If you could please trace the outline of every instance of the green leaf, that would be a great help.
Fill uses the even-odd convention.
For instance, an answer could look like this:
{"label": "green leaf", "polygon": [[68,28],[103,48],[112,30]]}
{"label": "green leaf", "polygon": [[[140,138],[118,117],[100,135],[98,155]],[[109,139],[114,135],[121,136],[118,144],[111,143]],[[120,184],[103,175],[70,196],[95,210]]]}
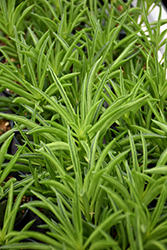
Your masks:
{"label": "green leaf", "polygon": [[132,229],[132,225],[131,218],[132,220],[131,215],[131,213],[128,213],[127,216],[127,224],[126,229],[127,227],[127,233],[129,241],[130,244],[133,249],[136,250],[138,249],[135,243],[134,234]]}
{"label": "green leaf", "polygon": [[114,225],[116,224],[121,220],[127,216],[121,214],[121,211],[120,211],[112,214],[107,218],[97,227],[95,229],[93,232],[86,241],[84,245],[85,250],[86,249],[90,243],[94,241],[95,243],[103,233],[103,231],[105,231],[109,228],[110,228]]}
{"label": "green leaf", "polygon": [[93,124],[93,122],[95,118],[97,112],[98,114],[98,108],[101,107],[101,106],[103,102],[103,100],[100,100],[94,104],[90,109],[87,115],[86,114],[86,118],[84,122],[83,127],[89,126],[92,122]]}
{"label": "green leaf", "polygon": [[164,204],[166,200],[167,194],[166,196],[167,186],[167,182],[165,182],[165,184],[163,186],[160,197],[159,198],[156,206],[151,217],[150,231],[151,230],[153,230],[156,225],[157,224],[159,219],[164,207]]}
{"label": "green leaf", "polygon": [[54,32],[53,33],[58,40],[59,41],[66,52],[68,51],[69,47],[68,43],[59,35]]}
{"label": "green leaf", "polygon": [[82,185],[82,177],[81,172],[80,161],[79,156],[77,150],[77,148],[74,142],[74,140],[71,135],[69,127],[68,128],[68,142],[71,158],[73,165],[76,177],[76,179],[81,189]]}
{"label": "green leaf", "polygon": [[112,188],[108,188],[102,185],[101,184],[101,188],[106,191],[106,193],[110,196],[112,200],[114,200],[117,205],[119,209],[119,210],[123,210],[125,212],[130,212],[130,207],[129,209],[128,205],[124,199],[122,199],[122,197],[117,193],[112,190],[110,189]]}
{"label": "green leaf", "polygon": [[152,120],[155,124],[159,126],[163,131],[165,131],[166,134],[167,132],[167,123],[166,125],[164,121],[164,123],[156,121],[157,120]]}
{"label": "green leaf", "polygon": [[13,138],[14,134],[11,134],[13,135],[9,135],[11,136],[5,141],[1,147],[0,152],[0,173],[1,171],[2,164],[3,162],[5,157],[4,157],[7,152],[8,149],[11,142]]}
{"label": "green leaf", "polygon": [[72,199],[74,198],[74,194],[73,193],[69,188],[70,187],[65,186],[61,183],[59,181],[51,180],[43,180],[39,183],[46,185],[50,187],[52,186],[61,193],[65,195],[69,198]]}
{"label": "green leaf", "polygon": [[144,97],[126,104],[118,108],[116,108],[111,111],[108,108],[103,115],[99,120],[88,132],[89,133],[95,132],[99,130],[101,132],[102,132],[107,129],[118,119],[124,114],[128,112],[129,111],[133,111],[133,110],[138,108],[142,105],[143,105],[146,100],[147,100],[148,96],[146,96]]}
{"label": "green leaf", "polygon": [[122,248],[119,248],[119,247],[115,241],[111,238],[110,239],[104,240],[99,240],[91,245],[90,250],[100,250],[104,248],[105,247],[106,249],[110,247],[111,248],[112,246],[112,249],[116,250],[116,249],[120,250]]}
{"label": "green leaf", "polygon": [[156,165],[156,167],[163,165],[165,165],[167,161],[167,149],[164,150],[164,151],[160,156]]}
{"label": "green leaf", "polygon": [[58,104],[54,98],[51,98],[42,91],[40,89],[33,87],[36,91],[42,95],[51,105],[55,110],[55,111],[63,117],[66,122],[67,120],[67,123],[72,122],[73,122],[74,117],[72,114],[72,118],[70,115],[68,111],[59,104]]}
{"label": "green leaf", "polygon": [[148,240],[144,246],[146,249],[151,249],[162,250],[166,250],[166,246],[162,243],[158,241],[154,240],[149,240],[149,242]]}
{"label": "green leaf", "polygon": [[[69,148],[70,148],[68,143],[63,142],[59,141],[57,141],[50,143],[46,144],[47,147],[53,151],[60,150],[69,150]],[[43,150],[44,152],[44,147],[42,147],[38,150],[41,154]]]}
{"label": "green leaf", "polygon": [[146,141],[142,132],[141,131],[141,136],[143,148],[143,167],[142,165],[143,171],[147,168],[147,161],[148,163],[147,156],[147,150]]}
{"label": "green leaf", "polygon": [[138,207],[136,207],[135,210],[135,226],[136,240],[136,244],[139,250],[144,250],[143,242],[142,237],[141,227],[140,218],[140,214],[138,210]]}
{"label": "green leaf", "polygon": [[[39,243],[33,242],[27,242],[25,243],[15,243],[11,244],[9,243],[5,245],[0,247],[0,249],[11,249],[15,250],[14,249],[18,250],[21,249],[26,249],[24,250],[28,249],[31,250],[29,249],[40,250],[49,250],[53,249],[51,245],[47,244],[49,245],[44,244],[37,242]],[[20,237],[15,237],[15,239],[19,240],[17,241],[27,239],[29,237],[33,238],[32,237],[32,236],[35,237],[36,235],[33,236],[33,232],[29,233],[28,231],[28,234],[24,233],[25,234],[21,233]],[[39,233],[39,234],[38,238],[43,237],[43,234]],[[60,247],[62,245],[60,244],[56,244]]]}
{"label": "green leaf", "polygon": [[[124,64],[123,63],[123,59],[127,57],[128,52],[133,48],[136,43],[137,43],[138,39],[137,39],[134,41],[126,47],[123,51],[113,63],[111,66],[110,70],[112,70],[112,71],[118,68],[119,66],[120,68],[120,63]],[[134,56],[134,54],[131,55]],[[126,59],[125,60],[126,62]]]}
{"label": "green leaf", "polygon": [[[54,134],[60,138],[64,138],[62,139],[66,141],[67,139],[67,128],[66,130],[63,126],[62,129],[60,124],[60,128],[56,128],[49,126],[45,127],[47,126],[38,127],[40,128],[35,128],[27,132],[27,134],[31,134],[44,132]],[[66,131],[63,131],[64,130]]]}
{"label": "green leaf", "polygon": [[[39,233],[39,232],[32,231],[29,231],[25,232],[21,232],[19,236],[18,233],[19,232],[13,232],[10,234],[13,239],[14,243],[12,245],[12,240],[10,240],[8,245],[0,247],[0,249],[9,249],[10,245],[13,249],[20,249],[21,245],[23,246],[23,249],[27,249],[27,244],[29,244],[31,248],[30,249],[42,249],[51,250],[56,247],[56,248],[61,249],[62,245],[54,239],[44,234]],[[33,247],[31,243],[21,243],[19,242],[19,245],[17,242],[23,240],[28,238],[31,238],[40,241],[42,240],[45,244],[40,243],[38,242],[37,244],[33,242]],[[47,245],[47,248],[44,247]],[[10,244],[11,242],[11,246]],[[38,247],[39,244],[39,248]],[[14,236],[16,237],[13,237]],[[15,247],[17,248],[14,248]]]}
{"label": "green leaf", "polygon": [[35,104],[35,102],[27,100],[27,98],[21,97],[17,97],[13,100],[13,104],[14,103],[24,104],[30,106],[34,106]]}
{"label": "green leaf", "polygon": [[96,61],[91,69],[87,79],[86,87],[86,91],[87,105],[87,110],[89,111],[91,109],[92,103],[92,85],[95,75],[97,72],[99,66],[102,60],[102,57]]}
{"label": "green leaf", "polygon": [[145,173],[157,174],[161,174],[166,175],[167,173],[167,166],[160,166],[156,167],[149,169],[144,170]]}
{"label": "green leaf", "polygon": [[129,200],[131,199],[129,193],[124,185],[120,182],[116,180],[111,176],[104,174],[103,173],[102,178],[108,182],[121,193],[125,200]]}
{"label": "green leaf", "polygon": [[24,149],[26,145],[25,145],[21,147],[20,147],[16,153],[10,161],[7,166],[3,171],[0,177],[0,181],[1,183],[4,179],[5,181],[5,179],[12,170],[12,169],[14,165],[18,159],[19,156]]}
{"label": "green leaf", "polygon": [[136,149],[133,138],[130,132],[131,131],[128,131],[129,135],[131,150],[132,154],[133,164],[134,169],[138,172],[140,171],[138,161]]}
{"label": "green leaf", "polygon": [[96,104],[99,99],[100,99],[102,90],[103,90],[105,82],[106,82],[106,79],[108,75],[108,71],[107,70],[101,81],[97,89],[92,102],[92,105]]}
{"label": "green leaf", "polygon": [[50,69],[51,74],[53,78],[53,79],[55,82],[60,92],[60,95],[61,93],[63,99],[70,114],[73,121],[74,121],[75,115],[74,109],[73,108],[67,95],[62,85],[59,81],[56,75],[51,67],[49,67]]}
{"label": "green leaf", "polygon": [[[10,120],[20,123],[25,126],[29,128],[33,128],[40,127],[38,124],[30,120],[25,117],[20,116],[18,115],[10,114],[0,113],[0,117],[1,116],[7,119],[8,120]],[[11,130],[9,131],[11,132],[7,131],[10,133],[6,134],[7,132],[2,136],[1,135],[1,140],[7,137],[9,137],[7,136],[13,133],[14,130],[15,132],[15,128]],[[50,141],[53,141],[53,136],[48,133],[49,134],[45,134],[46,138],[48,138],[49,139],[50,137]]]}
{"label": "green leaf", "polygon": [[20,24],[21,24],[25,17],[28,13],[29,12],[31,11],[34,6],[34,4],[32,5],[28,6],[30,7],[25,8],[21,15],[18,19],[16,25],[16,29],[18,30]]}
{"label": "green leaf", "polygon": [[19,205],[20,207],[21,200],[27,189],[33,184],[34,180],[33,180],[28,183],[28,184],[24,186],[17,196],[17,197],[14,203],[12,210],[13,210],[13,214],[11,218],[8,230],[8,232],[11,232],[13,230],[16,216],[18,211]]}
{"label": "green leaf", "polygon": [[99,135],[99,131],[94,138],[94,139],[91,146],[90,151],[89,167],[90,170],[94,168],[96,159],[96,152],[98,143]]}
{"label": "green leaf", "polygon": [[41,47],[40,51],[39,52],[38,59],[37,68],[37,72],[38,82],[42,81],[41,80],[41,75],[42,71],[41,73],[42,70],[44,53],[46,47],[47,41],[48,43],[49,35],[45,40],[42,46]]}

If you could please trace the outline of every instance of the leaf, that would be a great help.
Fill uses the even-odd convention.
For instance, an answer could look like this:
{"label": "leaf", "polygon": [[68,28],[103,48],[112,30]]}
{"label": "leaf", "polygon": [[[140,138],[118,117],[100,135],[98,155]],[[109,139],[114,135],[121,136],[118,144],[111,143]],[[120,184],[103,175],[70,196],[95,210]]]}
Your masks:
{"label": "leaf", "polygon": [[[166,136],[164,136],[153,133],[143,133],[144,138],[147,139],[151,139],[149,140],[156,139],[166,139]],[[122,140],[118,141],[119,145],[122,147],[128,145],[129,145],[129,138],[123,138]],[[141,139],[141,135],[134,135],[132,136],[134,141],[140,140]],[[113,149],[117,148],[116,147],[116,145],[113,145]],[[140,130],[142,130],[142,127],[139,127]],[[143,131],[145,132],[145,130]]]}
{"label": "leaf", "polygon": [[66,63],[69,58],[73,58],[71,56],[75,48],[78,49],[78,43],[83,34],[82,32],[76,36],[76,38],[70,46],[67,51],[63,58],[62,62],[61,62],[63,66],[65,63]]}
{"label": "leaf", "polygon": [[118,212],[117,212],[113,214],[112,214],[107,218],[97,227],[95,229],[86,241],[84,245],[85,250],[86,249],[90,243],[94,241],[96,242],[99,238],[101,236],[102,232],[107,230],[107,229],[112,227],[112,226],[116,224],[121,220],[127,216],[121,214],[121,211],[120,211]]}
{"label": "leaf", "polygon": [[[38,124],[30,120],[25,117],[20,116],[18,115],[10,114],[0,113],[0,116],[6,118],[7,120],[11,120],[22,124],[23,125],[27,127],[32,128],[41,127]],[[2,138],[6,138],[6,136],[8,136],[8,135],[13,133],[14,130],[15,132],[15,127],[13,130],[9,130],[11,131],[7,134],[6,135],[6,132],[4,136],[1,136],[1,140]],[[52,142],[53,140],[53,139],[52,135],[48,134],[44,135],[49,139],[49,137]]]}
{"label": "leaf", "polygon": [[100,99],[102,90],[103,90],[106,79],[108,75],[108,71],[107,70],[101,81],[97,89],[92,102],[92,105],[96,104],[99,99]]}
{"label": "leaf", "polygon": [[118,207],[120,212],[120,210],[123,210],[125,212],[130,212],[130,208],[128,206],[127,202],[123,199],[122,198],[120,195],[112,190],[111,189],[111,188],[106,187],[102,185],[101,184],[101,188],[106,191],[107,195],[108,193],[108,197],[109,195],[113,201],[114,199],[114,201]]}
{"label": "leaf", "polygon": [[34,7],[34,3],[33,5],[28,6],[30,7],[25,8],[21,15],[18,19],[16,25],[17,31],[19,26],[21,23],[22,23],[25,17],[28,13],[30,11],[32,11],[30,10]]}
{"label": "leaf", "polygon": [[164,123],[156,121],[157,120],[152,120],[155,124],[159,126],[163,131],[165,131],[166,134],[167,132],[167,123],[166,125],[164,121]]}
{"label": "leaf", "polygon": [[92,101],[92,84],[94,80],[95,75],[97,72],[99,66],[102,60],[102,57],[96,61],[91,69],[87,79],[86,87],[86,91],[87,105],[87,110],[89,111],[91,109]]}
{"label": "leaf", "polygon": [[167,223],[165,220],[164,222],[162,222],[158,225],[156,226],[154,230],[152,230],[151,234],[150,232],[149,240],[159,240],[165,238],[166,238],[167,233],[166,230],[166,225],[167,227],[166,223]]}
{"label": "leaf", "polygon": [[89,168],[90,170],[94,168],[95,164],[96,157],[96,153],[98,142],[99,136],[99,132],[97,132],[96,136],[95,136],[90,149],[90,155],[89,164]]}
{"label": "leaf", "polygon": [[74,198],[74,194],[73,193],[69,188],[70,187],[65,186],[61,183],[58,181],[53,180],[49,179],[51,180],[43,180],[39,183],[46,185],[50,187],[52,186],[61,193],[65,195],[70,199],[73,199]]}
{"label": "leaf", "polygon": [[24,105],[33,106],[35,105],[35,100],[34,102],[32,101],[27,100],[27,98],[21,97],[16,97],[13,101],[13,103],[26,104]]}
{"label": "leaf", "polygon": [[13,135],[9,135],[11,136],[5,141],[1,147],[0,152],[0,173],[1,171],[2,164],[5,158],[5,154],[6,154],[10,144],[13,138],[14,134],[11,134]]}
{"label": "leaf", "polygon": [[[46,144],[47,147],[53,151],[60,150],[69,150],[69,146],[68,143],[63,142],[59,141],[57,141],[50,143]],[[38,151],[42,153],[43,150],[44,152],[44,148],[42,146]]]}
{"label": "leaf", "polygon": [[149,169],[145,169],[144,172],[150,174],[148,173],[155,174],[161,174],[166,175],[167,173],[167,166],[163,166],[159,165],[159,166]]}
{"label": "leaf", "polygon": [[[61,226],[61,228],[59,227],[54,223],[50,219],[40,212],[35,208],[27,204],[27,208],[28,207],[40,217],[46,223],[55,231],[59,234],[57,235],[56,233],[55,237],[60,235],[61,238],[61,230],[63,230],[67,238],[67,240],[64,239],[64,241],[68,242],[70,238],[70,240],[69,244],[71,245],[75,243],[75,235],[72,224],[71,223],[68,217],[68,214],[63,205],[59,197],[59,195],[57,192],[57,199],[58,205],[56,205],[42,195],[32,190],[32,193],[36,196],[43,201],[43,202],[51,212],[55,215]],[[55,243],[56,245],[56,241],[54,239]]]}
{"label": "leaf", "polygon": [[25,57],[26,67],[27,67],[30,77],[32,85],[32,86],[37,87],[37,83],[35,73],[33,68],[32,59],[26,56]]}
{"label": "leaf", "polygon": [[51,98],[42,91],[40,89],[33,87],[36,91],[42,95],[51,105],[55,111],[63,117],[66,122],[67,120],[67,123],[72,122],[73,122],[74,116],[73,118],[73,114],[72,117],[71,117],[68,111],[56,102],[54,98]]}
{"label": "leaf", "polygon": [[29,32],[35,46],[36,46],[38,42],[38,38],[37,37],[33,31],[30,27],[26,28],[28,29],[28,33]]}
{"label": "leaf", "polygon": [[[42,71],[41,73],[42,70],[44,53],[46,47],[47,41],[48,43],[49,35],[45,40],[42,46],[41,47],[41,48],[38,55],[37,71],[38,82],[42,81],[41,80],[41,75]],[[41,87],[41,82],[40,85]],[[46,70],[45,68],[44,70]]]}
{"label": "leaf", "polygon": [[111,238],[113,237],[109,236],[107,238],[107,233],[106,236],[104,231],[103,234],[104,236],[105,234],[105,239],[99,239],[91,244],[90,249],[91,250],[100,250],[106,248],[104,249],[110,248],[114,250],[121,250],[121,249],[118,245],[116,241]]}
{"label": "leaf", "polygon": [[142,238],[141,226],[140,219],[140,214],[138,210],[138,208],[136,205],[135,212],[135,226],[136,240],[136,244],[139,250],[144,250],[144,248]]}
{"label": "leaf", "polygon": [[129,193],[124,185],[120,182],[111,176],[109,175],[103,174],[102,177],[103,179],[110,183],[110,185],[111,185],[115,188],[113,189],[117,189],[117,192],[118,190],[120,194],[121,194],[125,200],[129,200],[131,199]]}
{"label": "leaf", "polygon": [[76,232],[75,230],[77,237],[77,241],[76,239],[77,245],[80,247],[78,248],[82,248],[83,244],[83,233],[82,216],[81,212],[80,197],[80,184],[77,180],[76,178],[75,185],[75,204],[73,204],[73,212],[72,210],[73,216],[73,221],[74,225]]}
{"label": "leaf", "polygon": [[165,165],[165,164],[167,161],[167,149],[164,150],[164,151],[160,156],[156,165],[156,167],[163,165]]}
{"label": "leaf", "polygon": [[158,241],[154,240],[149,240],[149,242],[148,240],[144,246],[145,248],[149,249],[153,249],[153,248],[157,250],[159,249],[160,250],[166,250],[166,246],[162,243]]}
{"label": "leaf", "polygon": [[133,111],[134,109],[138,108],[142,105],[143,105],[146,100],[147,100],[148,96],[146,96],[144,97],[126,104],[118,108],[112,110],[111,112],[108,108],[105,112],[105,116],[103,115],[96,124],[92,126],[92,128],[87,132],[89,133],[93,133],[99,130],[101,132],[102,132],[107,129],[118,119],[123,115],[129,111]]}
{"label": "leaf", "polygon": [[[53,249],[51,245],[47,244],[48,245],[44,244],[35,242],[30,242],[22,243],[18,242],[20,243],[15,243],[11,244],[9,243],[3,246],[0,246],[0,249],[11,249],[16,250],[23,249],[27,250],[25,249],[44,250],[51,250]],[[29,237],[34,237],[35,239],[36,235],[37,234],[33,235],[33,232],[30,233],[28,233],[28,235],[25,233],[19,233],[21,234],[20,237],[15,237],[15,239],[19,241],[21,238],[21,240],[26,239]],[[38,238],[43,237],[43,234],[39,233],[39,234]],[[60,248],[61,244],[60,244],[56,244],[59,245]]]}
{"label": "leaf", "polygon": [[87,78],[87,74],[85,74],[82,86],[81,93],[81,102],[80,106],[81,112],[80,110],[81,114],[81,123],[82,125],[85,121],[88,110],[87,109],[87,105],[86,100],[87,102],[86,97],[86,88]]}
{"label": "leaf", "polygon": [[132,228],[132,222],[131,222],[133,218],[132,217],[130,213],[128,213],[127,216],[127,224],[126,229],[127,227],[127,233],[128,237],[131,247],[135,250],[137,250],[137,247],[135,243],[134,234]]}
{"label": "leaf", "polygon": [[138,161],[136,148],[134,142],[133,138],[130,132],[131,131],[128,131],[129,135],[129,137],[131,149],[132,154],[133,164],[134,169],[138,172],[140,172]]}
{"label": "leaf", "polygon": [[75,173],[76,178],[76,182],[77,180],[79,187],[80,185],[80,189],[82,186],[82,177],[81,172],[80,161],[79,156],[77,150],[77,148],[74,142],[74,140],[71,135],[69,127],[68,128],[68,142],[71,158]]}
{"label": "leaf", "polygon": [[[30,249],[41,249],[52,250],[54,246],[55,247],[59,249],[62,247],[62,244],[61,244],[54,239],[44,234],[38,232],[32,231],[28,231],[26,232],[20,232],[20,235],[18,235],[18,232],[14,232],[10,235],[12,236],[16,236],[12,238],[14,239],[9,241],[9,244],[6,245],[8,246],[4,246],[0,247],[0,249],[9,249],[10,245],[12,248],[10,249],[17,249],[19,250],[22,245],[23,249],[27,249],[27,245],[30,245],[31,248]],[[18,241],[29,238],[35,239],[38,241],[42,241],[41,240],[46,244],[44,244],[38,242],[36,245],[33,241],[33,247],[32,244],[27,242],[25,243],[21,243]],[[47,245],[47,248],[44,247]],[[19,244],[16,243],[19,242]],[[13,240],[13,245],[12,243]],[[38,247],[39,244],[39,248]],[[17,248],[14,248],[15,247]]]}
{"label": "leaf", "polygon": [[53,78],[53,79],[55,82],[60,92],[60,95],[61,93],[63,99],[70,114],[73,121],[74,121],[75,115],[74,109],[73,108],[67,95],[63,87],[63,86],[59,81],[56,75],[51,67],[49,67],[50,69],[51,74]]}
{"label": "leaf", "polygon": [[141,131],[141,136],[143,148],[143,167],[142,165],[143,171],[147,168],[147,161],[148,163],[147,154],[147,148],[145,139],[143,134]]}
{"label": "leaf", "polygon": [[101,106],[103,102],[103,100],[100,100],[93,105],[92,106],[85,118],[85,120],[83,126],[84,127],[85,127],[91,124],[92,123],[93,123],[95,116],[98,111],[98,108],[101,107]]}
{"label": "leaf", "polygon": [[24,149],[26,145],[25,145],[21,147],[20,147],[16,153],[12,158],[5,169],[3,170],[1,175],[0,178],[0,183],[3,182],[10,172],[11,172],[14,165],[18,159],[19,156]]}
{"label": "leaf", "polygon": [[13,231],[14,227],[15,219],[18,211],[19,205],[20,207],[21,200],[27,189],[33,184],[34,180],[32,180],[32,181],[28,183],[28,184],[24,186],[17,196],[16,200],[15,201],[12,209],[13,213],[12,217],[11,218],[9,226],[8,231],[9,232]]}
{"label": "leaf", "polygon": [[118,154],[114,157],[111,158],[113,159],[109,162],[108,163],[105,168],[106,169],[105,173],[108,174],[110,174],[114,167],[117,168],[117,164],[121,162],[125,157],[125,155],[130,151],[128,150],[127,150],[123,152]]}
{"label": "leaf", "polygon": [[4,220],[3,220],[2,231],[4,235],[6,234],[9,227],[9,222],[10,224],[9,217],[11,220],[11,215],[14,213],[12,213],[13,197],[13,182],[11,182],[9,188],[8,198],[6,206],[5,212],[3,216]]}
{"label": "leaf", "polygon": [[51,148],[48,147],[48,151],[46,153],[44,150],[40,150],[40,154],[41,154],[47,158],[54,166],[57,170],[59,175],[60,175],[63,180],[68,181],[68,183],[71,187],[73,190],[74,186],[74,180],[71,176],[67,175],[66,171],[65,170],[60,162],[52,151]]}
{"label": "leaf", "polygon": [[151,217],[150,230],[153,230],[156,225],[158,222],[160,216],[163,210],[164,206],[164,204],[166,200],[167,195],[166,194],[167,187],[167,183],[166,181],[162,188],[161,194],[159,198],[155,208]]}
{"label": "leaf", "polygon": [[53,33],[58,40],[59,41],[66,52],[68,51],[69,47],[68,43],[59,35],[54,32]]}
{"label": "leaf", "polygon": [[[120,62],[122,63],[121,61],[125,58],[127,57],[127,53],[131,50],[136,43],[137,43],[138,39],[136,39],[136,40],[129,44],[118,57],[113,63],[111,66],[110,70],[112,70],[112,71],[119,67],[120,66]],[[131,55],[134,56],[134,53]]]}
{"label": "leaf", "polygon": [[64,138],[62,139],[66,141],[67,139],[67,129],[65,132],[61,130],[63,129],[63,130],[66,128],[61,128],[61,126],[60,124],[60,128],[56,128],[49,126],[45,127],[47,126],[43,126],[39,128],[35,128],[27,132],[27,134],[31,134],[44,132],[54,134],[58,136],[60,138]]}
{"label": "leaf", "polygon": [[151,183],[148,185],[147,186],[142,198],[143,203],[147,206],[155,199],[156,199],[158,195],[159,196],[162,191],[164,184],[166,181],[166,176],[162,176],[162,177],[158,179],[152,183]]}

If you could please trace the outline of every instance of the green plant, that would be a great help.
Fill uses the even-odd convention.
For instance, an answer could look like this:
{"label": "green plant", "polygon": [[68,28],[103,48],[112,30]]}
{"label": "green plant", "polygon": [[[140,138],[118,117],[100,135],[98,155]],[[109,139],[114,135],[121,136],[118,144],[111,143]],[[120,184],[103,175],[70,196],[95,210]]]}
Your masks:
{"label": "green plant", "polygon": [[[7,61],[0,64],[0,80],[1,90],[8,88],[17,94],[9,98],[9,103],[17,110],[16,114],[6,114],[1,112],[0,116],[15,122],[15,127],[0,136],[0,143],[5,142],[1,148],[2,158],[10,161],[1,165],[1,175],[2,181],[10,171],[20,169],[27,171],[21,181],[12,180],[1,187],[1,198],[16,194],[20,198],[24,192],[37,198],[19,208],[19,202],[10,210],[13,224],[18,209],[28,208],[44,221],[44,225],[39,226],[47,231],[45,235],[29,230],[33,222],[29,222],[21,231],[19,235],[10,227],[9,232],[5,231],[4,237],[0,245],[0,249],[78,249],[115,249],[132,250],[145,249],[149,250],[166,249],[166,174],[167,170],[166,161],[167,147],[166,134],[166,57],[167,49],[163,56],[164,62],[158,62],[158,49],[167,42],[161,42],[166,31],[160,34],[160,26],[164,23],[160,19],[155,23],[149,24],[147,18],[148,11],[145,7],[144,1],[138,1],[138,7],[130,8],[131,1],[125,3],[121,0],[117,1],[43,1],[25,1],[28,7],[30,20],[21,17],[20,25],[14,25],[10,37],[16,49],[15,63],[2,47],[2,52]],[[6,152],[15,132],[20,133],[24,145],[18,145],[18,151],[13,157]],[[30,237],[42,243],[23,243]],[[119,34],[122,29],[127,35],[119,41]],[[143,22],[145,23],[149,36],[142,30]],[[11,205],[9,200],[6,213]],[[141,14],[141,22],[137,21]],[[139,9],[141,2],[143,7]],[[122,7],[119,11],[119,3]]]}

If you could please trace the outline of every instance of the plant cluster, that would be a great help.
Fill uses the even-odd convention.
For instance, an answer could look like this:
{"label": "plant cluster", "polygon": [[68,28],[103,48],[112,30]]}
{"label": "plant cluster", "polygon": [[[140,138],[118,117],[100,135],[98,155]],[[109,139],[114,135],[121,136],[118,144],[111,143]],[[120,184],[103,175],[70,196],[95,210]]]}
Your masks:
{"label": "plant cluster", "polygon": [[[0,97],[0,118],[13,122],[12,128],[0,136],[0,227],[0,249],[87,250],[163,250],[167,249],[167,176],[167,82],[166,78],[167,58],[167,46],[164,38],[166,30],[160,34],[160,28],[167,20],[161,20],[161,6],[156,3],[159,8],[159,21],[150,24],[147,17],[150,5],[143,0],[138,0],[137,7],[131,5],[132,1],[114,0],[25,0],[0,0],[0,60],[0,92],[5,94]],[[38,227],[45,229],[45,233],[31,230],[34,220],[30,221],[18,232],[15,228],[15,222],[19,211],[27,208],[39,217],[44,223]],[[10,152],[11,143],[16,141],[16,135],[20,136],[15,154]],[[166,49],[162,59],[158,59],[158,51],[165,44]],[[32,196],[33,200],[23,204],[21,202],[23,195]],[[19,179],[10,173],[19,173]],[[142,31],[143,24],[148,32]]]}

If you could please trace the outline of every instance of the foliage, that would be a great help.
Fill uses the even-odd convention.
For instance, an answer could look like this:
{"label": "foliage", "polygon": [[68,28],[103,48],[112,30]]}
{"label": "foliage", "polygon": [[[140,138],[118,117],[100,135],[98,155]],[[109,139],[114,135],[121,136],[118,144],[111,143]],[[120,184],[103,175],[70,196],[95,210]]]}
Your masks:
{"label": "foliage", "polygon": [[[3,225],[0,232],[0,249],[86,249],[143,250],[166,249],[166,222],[167,158],[166,86],[167,45],[162,61],[158,61],[158,50],[167,42],[163,40],[166,30],[160,34],[160,26],[165,23],[160,20],[161,6],[158,22],[149,24],[147,17],[148,11],[144,1],[138,0],[137,7],[130,8],[132,1],[85,1],[30,0],[24,1],[0,1],[0,25],[2,31],[0,38],[4,44],[0,49],[3,59],[0,65],[0,90],[10,89],[12,93],[9,98],[3,97],[0,117],[15,122],[12,129],[0,136],[0,174],[1,186],[0,199],[8,198]],[[44,224],[39,227],[46,229],[46,234],[28,230],[34,222],[29,222],[19,233],[13,229],[17,211],[25,208],[29,209],[43,220]],[[19,133],[22,139],[17,143],[18,151],[12,156],[8,151],[12,139]],[[13,178],[5,183],[5,179],[11,171],[24,171],[19,180]],[[20,206],[20,200],[24,193],[33,196],[34,200]],[[15,114],[3,113],[7,105]],[[144,22],[149,35],[141,29]],[[39,242],[26,242],[29,237]],[[13,195],[18,196],[13,206]],[[126,35],[120,40],[121,31]],[[141,14],[141,22],[137,21]]]}

